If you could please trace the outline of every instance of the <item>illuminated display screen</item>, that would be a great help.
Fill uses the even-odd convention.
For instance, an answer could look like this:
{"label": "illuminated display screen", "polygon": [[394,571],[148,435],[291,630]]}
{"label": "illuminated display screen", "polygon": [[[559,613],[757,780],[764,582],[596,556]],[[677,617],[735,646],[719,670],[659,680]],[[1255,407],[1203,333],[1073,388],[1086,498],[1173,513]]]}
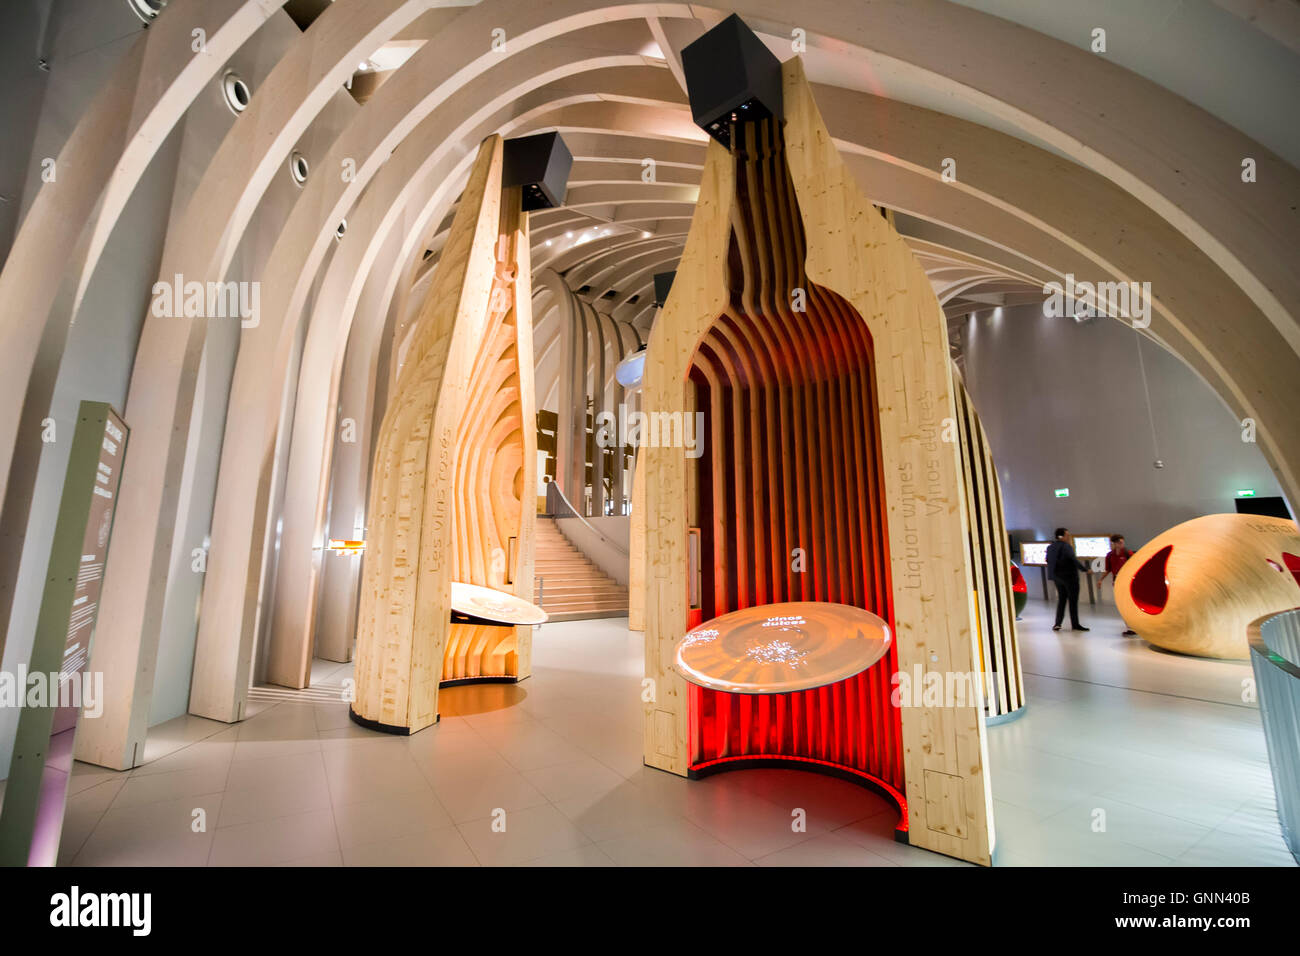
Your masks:
{"label": "illuminated display screen", "polygon": [[1106,555],[1110,549],[1109,536],[1075,536],[1074,545],[1077,556],[1082,559],[1098,558]]}
{"label": "illuminated display screen", "polygon": [[1050,542],[1030,542],[1021,544],[1021,565],[1032,565],[1045,566],[1047,548]]}

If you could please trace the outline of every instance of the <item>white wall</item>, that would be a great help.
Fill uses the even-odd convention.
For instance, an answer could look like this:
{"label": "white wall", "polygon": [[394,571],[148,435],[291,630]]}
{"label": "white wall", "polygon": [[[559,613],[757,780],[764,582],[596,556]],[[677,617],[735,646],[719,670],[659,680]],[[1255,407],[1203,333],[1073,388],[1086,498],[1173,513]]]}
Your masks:
{"label": "white wall", "polygon": [[[962,337],[966,383],[985,426],[1001,479],[1008,530],[1023,540],[1048,539],[1056,526],[1066,525],[1077,535],[1123,533],[1133,549],[1169,527],[1199,515],[1234,511],[1235,491],[1251,487],[1261,496],[1281,493],[1259,447],[1242,441],[1242,425],[1204,382],[1180,360],[1147,338],[1141,342],[1155,427],[1155,444],[1165,468],[1156,470],[1151,426],[1139,367],[1137,333],[1127,325],[1105,317],[1081,324],[1070,318],[1049,318],[1036,305],[986,311],[955,323]],[[1070,488],[1069,498],[1054,498],[1055,488]]]}

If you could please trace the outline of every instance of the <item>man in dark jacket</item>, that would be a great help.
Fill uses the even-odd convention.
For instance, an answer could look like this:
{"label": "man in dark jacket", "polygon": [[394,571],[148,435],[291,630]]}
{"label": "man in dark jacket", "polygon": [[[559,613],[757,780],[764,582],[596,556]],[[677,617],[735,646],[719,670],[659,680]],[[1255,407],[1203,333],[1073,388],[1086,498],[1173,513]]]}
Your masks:
{"label": "man in dark jacket", "polygon": [[1073,631],[1086,631],[1091,630],[1080,624],[1078,614],[1078,603],[1080,588],[1079,572],[1088,570],[1087,566],[1078,560],[1072,545],[1072,537],[1066,527],[1055,530],[1055,539],[1048,547],[1046,554],[1046,565],[1048,573],[1055,583],[1058,597],[1054,630],[1060,631],[1067,603]]}

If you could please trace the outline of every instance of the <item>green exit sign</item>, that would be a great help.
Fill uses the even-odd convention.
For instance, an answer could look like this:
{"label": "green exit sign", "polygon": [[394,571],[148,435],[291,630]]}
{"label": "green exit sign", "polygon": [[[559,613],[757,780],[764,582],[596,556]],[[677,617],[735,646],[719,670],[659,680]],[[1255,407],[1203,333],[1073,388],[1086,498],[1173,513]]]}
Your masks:
{"label": "green exit sign", "polygon": [[1236,491],[1237,497],[1255,497],[1256,493],[1254,489],[1240,489]]}
{"label": "green exit sign", "polygon": [[1057,488],[1054,493],[1056,498],[1068,498],[1070,493],[1068,488]]}

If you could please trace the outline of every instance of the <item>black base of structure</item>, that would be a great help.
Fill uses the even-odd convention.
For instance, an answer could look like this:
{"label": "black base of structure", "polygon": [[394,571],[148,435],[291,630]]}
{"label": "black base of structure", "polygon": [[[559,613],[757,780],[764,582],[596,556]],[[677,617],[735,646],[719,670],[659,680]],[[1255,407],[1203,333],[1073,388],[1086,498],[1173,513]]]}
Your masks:
{"label": "black base of structure", "polygon": [[[793,758],[769,757],[723,760],[700,769],[688,769],[687,779],[700,779],[724,772],[749,769],[791,769],[822,774],[850,782],[873,792],[894,804],[901,817],[904,811],[897,798],[890,790],[864,775],[839,767]],[[896,827],[894,833],[894,841],[906,844],[910,843],[907,829]]]}
{"label": "black base of structure", "polygon": [[444,680],[440,682],[439,687],[445,688],[470,684],[489,683],[499,683],[512,684],[520,682],[518,676],[482,676],[456,679]]}
{"label": "black base of structure", "polygon": [[[355,723],[365,728],[394,735],[408,736],[413,733],[409,727],[387,724],[360,716],[353,708],[349,707],[349,717]],[[435,717],[435,724],[440,721],[440,714]]]}

